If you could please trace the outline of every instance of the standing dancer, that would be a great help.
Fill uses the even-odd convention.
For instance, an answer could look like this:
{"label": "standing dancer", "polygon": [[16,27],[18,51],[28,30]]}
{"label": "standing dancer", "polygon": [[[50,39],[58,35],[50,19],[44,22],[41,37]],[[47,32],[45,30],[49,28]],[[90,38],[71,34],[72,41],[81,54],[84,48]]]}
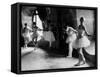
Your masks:
{"label": "standing dancer", "polygon": [[85,28],[83,24],[84,20],[84,18],[82,16],[80,19],[80,24],[77,31],[78,31],[78,36],[76,41],[75,42],[76,45],[73,45],[77,47],[74,47],[78,49],[79,57],[79,61],[76,65],[75,63],[75,66],[79,66],[85,64],[85,58],[83,54],[82,49],[89,46],[90,45],[90,41],[88,39],[86,35],[88,35],[88,33],[87,33]]}
{"label": "standing dancer", "polygon": [[32,29],[27,26],[27,23],[23,24],[25,25],[24,29],[22,31],[22,36],[24,37],[24,41],[25,43],[24,47],[28,47],[27,46],[30,41],[32,41],[31,35],[33,35],[31,33]]}
{"label": "standing dancer", "polygon": [[71,27],[67,27],[66,33],[68,34],[68,38],[66,39],[66,43],[70,44],[69,45],[69,50],[68,57],[72,57],[73,45],[73,44],[77,38],[77,31]]}
{"label": "standing dancer", "polygon": [[37,42],[42,38],[43,34],[43,29],[42,22],[38,14],[38,12],[36,8],[33,12],[32,19],[32,23],[33,35],[33,45],[34,43],[35,47],[39,45],[38,44]]}
{"label": "standing dancer", "polygon": [[52,47],[52,42],[56,41],[55,40],[54,34],[53,33],[51,29],[52,29],[50,25],[49,28],[49,30],[48,31],[44,31],[43,34],[44,41],[45,40],[49,42],[49,47]]}

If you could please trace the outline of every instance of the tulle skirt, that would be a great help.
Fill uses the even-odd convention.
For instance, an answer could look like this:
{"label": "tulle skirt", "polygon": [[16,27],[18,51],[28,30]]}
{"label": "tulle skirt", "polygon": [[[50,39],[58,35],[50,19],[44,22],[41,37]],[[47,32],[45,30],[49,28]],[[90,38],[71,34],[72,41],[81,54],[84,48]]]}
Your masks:
{"label": "tulle skirt", "polygon": [[74,42],[77,38],[76,34],[72,34],[71,36],[70,34],[66,40],[66,43]]}
{"label": "tulle skirt", "polygon": [[43,34],[44,40],[51,42],[55,41],[55,38],[53,32],[49,31],[46,32],[46,30]]}
{"label": "tulle skirt", "polygon": [[32,33],[24,33],[22,34],[24,38],[27,42],[33,41],[32,40]]}
{"label": "tulle skirt", "polygon": [[83,36],[82,38],[78,39],[76,39],[73,43],[73,48],[79,48],[88,47],[90,44],[90,40],[86,37],[88,36]]}

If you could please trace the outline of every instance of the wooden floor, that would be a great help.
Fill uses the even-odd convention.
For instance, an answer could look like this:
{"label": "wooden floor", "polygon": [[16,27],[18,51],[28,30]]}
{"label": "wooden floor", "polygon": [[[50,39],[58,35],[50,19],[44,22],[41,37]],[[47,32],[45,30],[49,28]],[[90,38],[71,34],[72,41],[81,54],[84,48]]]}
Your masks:
{"label": "wooden floor", "polygon": [[76,58],[62,57],[53,57],[55,58],[51,57],[48,57],[48,54],[43,50],[39,48],[34,49],[34,47],[30,47],[26,48],[22,48],[22,52],[21,63],[21,68],[23,69],[20,69],[24,71],[25,69],[25,71],[30,70],[36,70],[51,69],[55,69],[59,68],[57,69],[62,68],[72,68],[85,67],[89,67],[91,66],[87,63],[83,65],[79,66],[74,66],[78,61],[78,59]]}

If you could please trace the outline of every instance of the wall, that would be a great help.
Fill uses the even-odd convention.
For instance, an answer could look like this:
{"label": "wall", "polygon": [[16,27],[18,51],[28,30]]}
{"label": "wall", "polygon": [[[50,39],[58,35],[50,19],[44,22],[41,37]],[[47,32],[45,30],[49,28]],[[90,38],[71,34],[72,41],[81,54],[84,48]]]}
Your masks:
{"label": "wall", "polygon": [[95,24],[94,23],[94,11],[92,10],[83,10],[77,9],[77,14],[76,12],[77,16],[77,25],[80,25],[80,17],[84,17],[85,18],[84,25],[86,29],[89,34],[93,35],[94,31]]}

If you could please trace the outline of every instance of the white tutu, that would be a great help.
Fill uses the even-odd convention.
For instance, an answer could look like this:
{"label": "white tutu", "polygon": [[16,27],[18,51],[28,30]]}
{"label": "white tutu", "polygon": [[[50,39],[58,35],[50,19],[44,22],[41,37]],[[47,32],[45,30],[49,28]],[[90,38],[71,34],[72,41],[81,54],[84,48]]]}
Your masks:
{"label": "white tutu", "polygon": [[43,34],[44,40],[51,42],[55,41],[55,36],[54,38],[53,32],[49,31],[45,31]]}
{"label": "white tutu", "polygon": [[83,38],[77,39],[77,40],[73,42],[73,48],[77,48],[88,47],[90,44],[90,40],[85,36],[81,37]]}
{"label": "white tutu", "polygon": [[74,42],[75,41],[77,37],[75,33],[74,32],[71,36],[70,34],[66,40],[66,43]]}
{"label": "white tutu", "polygon": [[22,34],[25,39],[28,39],[26,40],[30,42],[31,40],[32,42],[32,33],[26,32],[28,33],[24,33]]}

